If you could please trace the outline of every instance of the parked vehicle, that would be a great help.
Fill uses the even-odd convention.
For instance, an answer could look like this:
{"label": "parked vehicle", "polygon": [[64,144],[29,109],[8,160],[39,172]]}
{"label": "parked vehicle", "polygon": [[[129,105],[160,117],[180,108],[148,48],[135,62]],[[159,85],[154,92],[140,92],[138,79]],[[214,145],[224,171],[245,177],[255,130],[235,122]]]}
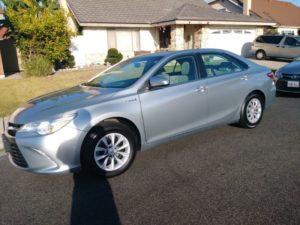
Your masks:
{"label": "parked vehicle", "polygon": [[295,59],[296,60],[286,65],[279,69],[276,73],[277,80],[276,84],[276,88],[278,92],[300,93],[300,57]]}
{"label": "parked vehicle", "polygon": [[109,177],[117,175],[125,171],[133,161],[136,151],[144,150],[173,139],[219,125],[237,123],[242,127],[253,128],[259,124],[262,118],[264,109],[272,104],[276,89],[273,80],[273,73],[268,69],[232,53],[220,50],[206,49],[169,52],[141,56],[124,61],[109,69],[90,81],[69,89],[56,92],[31,100],[28,104],[16,111],[10,118],[5,137],[6,148],[12,164],[19,168],[37,173],[48,174],[56,174],[75,170],[81,166],[103,176]]}
{"label": "parked vehicle", "polygon": [[251,54],[254,55],[259,60],[265,59],[266,57],[277,58],[281,58],[292,59],[296,58],[300,56],[300,37],[298,36],[284,35],[264,35],[257,37],[255,41],[252,43],[251,50]]}

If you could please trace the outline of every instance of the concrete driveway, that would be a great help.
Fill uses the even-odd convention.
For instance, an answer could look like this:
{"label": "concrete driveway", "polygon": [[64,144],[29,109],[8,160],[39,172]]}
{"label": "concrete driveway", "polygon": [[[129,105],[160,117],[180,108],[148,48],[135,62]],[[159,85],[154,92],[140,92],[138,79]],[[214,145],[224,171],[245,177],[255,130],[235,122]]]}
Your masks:
{"label": "concrete driveway", "polygon": [[284,60],[259,60],[253,59],[251,58],[250,60],[260,65],[265,66],[273,70],[277,70],[287,64],[291,62],[292,61]]}
{"label": "concrete driveway", "polygon": [[252,130],[242,129],[231,126],[225,126],[173,142],[139,154],[134,164],[125,174],[109,180],[97,178],[83,173],[59,176],[41,176],[19,171],[10,165],[6,156],[0,158],[0,225],[6,225],[53,224],[58,225],[62,224],[83,225],[95,224],[99,225],[118,224],[169,224],[248,225],[263,225],[274,224],[287,225],[300,224],[300,117],[300,100],[299,96],[290,95],[277,98],[275,104],[265,112],[263,120],[259,127]]}

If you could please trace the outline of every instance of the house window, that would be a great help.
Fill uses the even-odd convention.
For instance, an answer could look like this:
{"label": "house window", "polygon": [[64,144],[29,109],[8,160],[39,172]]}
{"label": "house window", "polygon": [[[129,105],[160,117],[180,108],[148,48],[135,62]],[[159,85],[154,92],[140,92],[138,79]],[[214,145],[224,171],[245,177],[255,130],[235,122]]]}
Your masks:
{"label": "house window", "polygon": [[232,30],[223,30],[223,34],[228,34],[232,33]]}
{"label": "house window", "polygon": [[120,51],[124,52],[131,51],[139,51],[140,49],[140,39],[139,30],[118,29],[108,29],[107,32],[108,48],[116,48]]}
{"label": "house window", "polygon": [[237,34],[242,34],[242,30],[234,30],[234,33]]}
{"label": "house window", "polygon": [[285,35],[294,35],[294,31],[292,30],[283,30],[281,33]]}

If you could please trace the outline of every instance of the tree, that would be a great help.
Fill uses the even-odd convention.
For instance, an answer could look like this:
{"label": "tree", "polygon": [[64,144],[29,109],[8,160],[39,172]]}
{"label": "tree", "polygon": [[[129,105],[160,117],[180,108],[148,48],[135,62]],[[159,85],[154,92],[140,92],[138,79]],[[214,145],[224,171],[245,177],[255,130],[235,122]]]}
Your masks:
{"label": "tree", "polygon": [[70,39],[73,34],[67,25],[67,19],[64,10],[60,8],[56,0],[3,0],[5,7],[5,13],[10,31],[8,34],[16,40],[16,46],[20,49],[22,60],[25,63],[36,57],[43,57],[49,60],[54,65],[68,64],[68,63],[72,57],[69,50],[70,44]]}
{"label": "tree", "polygon": [[269,35],[274,35],[279,34],[278,29],[276,28],[267,28],[264,33],[264,34]]}

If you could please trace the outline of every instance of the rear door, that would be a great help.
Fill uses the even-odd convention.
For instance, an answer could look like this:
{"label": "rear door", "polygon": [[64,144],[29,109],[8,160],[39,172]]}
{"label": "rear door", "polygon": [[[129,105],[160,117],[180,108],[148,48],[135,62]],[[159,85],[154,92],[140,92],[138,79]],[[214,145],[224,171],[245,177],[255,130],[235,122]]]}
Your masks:
{"label": "rear door", "polygon": [[220,53],[207,53],[201,55],[206,72],[207,76],[204,80],[205,80],[205,84],[207,93],[208,111],[208,122],[212,124],[221,123],[228,123],[236,116],[245,97],[249,91],[249,87],[248,82],[251,77],[247,75],[247,70],[248,66],[244,63],[239,60],[232,57],[226,54]]}

